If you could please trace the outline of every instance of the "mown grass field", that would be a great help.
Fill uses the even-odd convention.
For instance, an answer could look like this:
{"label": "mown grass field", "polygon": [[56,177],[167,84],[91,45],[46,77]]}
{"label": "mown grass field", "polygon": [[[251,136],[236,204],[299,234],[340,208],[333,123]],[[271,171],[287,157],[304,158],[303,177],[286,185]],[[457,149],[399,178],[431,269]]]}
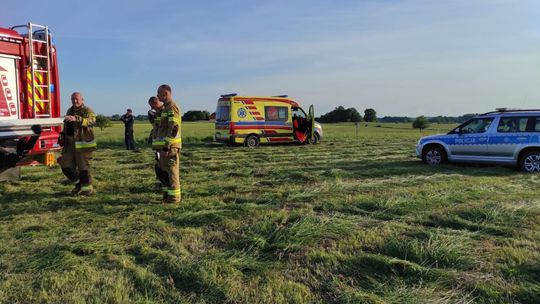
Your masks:
{"label": "mown grass field", "polygon": [[[97,133],[100,148],[94,160],[96,196],[79,198],[69,196],[71,187],[61,183],[64,179],[59,168],[24,167],[22,181],[0,184],[0,303],[540,303],[540,176],[521,173],[515,169],[493,166],[447,165],[429,168],[414,157],[414,147],[419,137],[438,130],[413,131],[408,124],[361,125],[358,139],[353,124],[324,125],[326,139],[317,146],[281,145],[250,149],[211,144],[213,125],[208,123],[185,123],[181,170],[183,203],[179,205],[160,205],[160,193],[154,193],[153,155],[144,143],[150,124],[136,124],[136,133],[142,153],[124,152],[121,124]],[[442,132],[452,126],[440,126]]]}

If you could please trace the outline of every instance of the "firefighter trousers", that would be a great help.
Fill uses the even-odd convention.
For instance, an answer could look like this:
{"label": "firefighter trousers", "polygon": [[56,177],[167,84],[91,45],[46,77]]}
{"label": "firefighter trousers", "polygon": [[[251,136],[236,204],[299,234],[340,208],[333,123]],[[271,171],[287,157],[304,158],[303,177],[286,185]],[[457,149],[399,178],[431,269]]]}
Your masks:
{"label": "firefighter trousers", "polygon": [[66,137],[64,147],[63,146],[61,157],[57,160],[65,176],[70,180],[74,182],[78,180],[81,186],[89,186],[92,184],[91,169],[91,162],[93,158],[93,151],[77,151],[75,148],[75,142],[73,137]]}
{"label": "firefighter trousers", "polygon": [[156,173],[161,175],[159,178],[162,184],[163,195],[165,199],[169,202],[180,202],[181,198],[180,179],[179,173],[180,167],[180,149],[176,148],[171,148],[167,157],[165,153],[161,153],[158,162],[158,170],[156,170]]}

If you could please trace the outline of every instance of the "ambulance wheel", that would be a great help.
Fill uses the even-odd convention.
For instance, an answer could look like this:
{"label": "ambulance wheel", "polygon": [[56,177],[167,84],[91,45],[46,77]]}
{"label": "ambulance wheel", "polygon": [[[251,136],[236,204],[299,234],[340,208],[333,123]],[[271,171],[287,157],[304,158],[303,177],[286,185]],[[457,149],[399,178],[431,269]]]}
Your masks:
{"label": "ambulance wheel", "polygon": [[249,135],[245,140],[244,142],[244,146],[252,148],[257,147],[259,144],[259,139],[257,136],[253,135]]}
{"label": "ambulance wheel", "polygon": [[309,137],[307,140],[308,145],[309,144],[313,144],[313,145],[317,144],[319,140],[319,136],[318,133],[314,133],[314,137],[312,141]]}

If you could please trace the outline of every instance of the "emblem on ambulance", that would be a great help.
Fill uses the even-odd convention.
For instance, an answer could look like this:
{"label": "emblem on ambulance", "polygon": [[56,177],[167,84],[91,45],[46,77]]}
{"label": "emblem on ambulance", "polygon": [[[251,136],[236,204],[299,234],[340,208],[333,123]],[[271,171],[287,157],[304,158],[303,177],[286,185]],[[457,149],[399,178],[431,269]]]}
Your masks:
{"label": "emblem on ambulance", "polygon": [[238,117],[241,118],[245,118],[247,114],[247,113],[246,109],[243,108],[239,108],[237,112]]}

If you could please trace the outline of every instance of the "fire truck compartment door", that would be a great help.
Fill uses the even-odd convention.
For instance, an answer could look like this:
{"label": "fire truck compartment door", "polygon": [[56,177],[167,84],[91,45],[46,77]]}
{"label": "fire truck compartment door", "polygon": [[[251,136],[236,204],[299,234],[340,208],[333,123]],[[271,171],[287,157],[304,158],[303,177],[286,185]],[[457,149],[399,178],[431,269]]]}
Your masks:
{"label": "fire truck compartment door", "polygon": [[18,72],[16,62],[17,58],[0,55],[0,121],[15,120],[19,118],[19,98],[18,77],[17,79]]}

